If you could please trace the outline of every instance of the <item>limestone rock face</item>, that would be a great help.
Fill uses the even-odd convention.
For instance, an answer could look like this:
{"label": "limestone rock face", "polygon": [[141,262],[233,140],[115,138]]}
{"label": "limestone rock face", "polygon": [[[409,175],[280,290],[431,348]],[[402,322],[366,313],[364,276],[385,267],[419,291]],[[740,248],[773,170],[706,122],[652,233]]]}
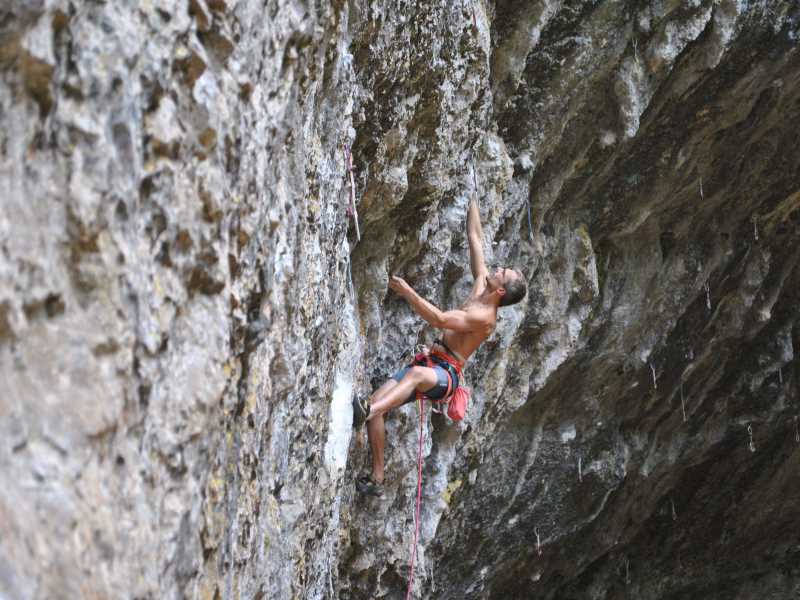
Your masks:
{"label": "limestone rock face", "polygon": [[[523,303],[501,310],[497,330],[467,364],[472,401],[463,423],[423,413],[423,497],[413,594],[443,599],[794,598],[800,594],[798,371],[795,349],[800,345],[800,155],[795,137],[800,115],[800,12],[794,3],[774,0],[451,2],[184,0],[139,3],[13,0],[0,7],[0,520],[0,598],[404,598],[413,537],[420,419],[412,403],[387,417],[387,479],[382,499],[358,497],[352,481],[370,462],[365,436],[351,431],[351,397],[368,394],[399,367],[402,353],[436,336],[386,285],[397,273],[439,307],[457,306],[472,286],[464,224],[469,196],[478,194],[489,262],[521,267],[530,289]],[[353,166],[357,219],[351,201],[349,161]]]}

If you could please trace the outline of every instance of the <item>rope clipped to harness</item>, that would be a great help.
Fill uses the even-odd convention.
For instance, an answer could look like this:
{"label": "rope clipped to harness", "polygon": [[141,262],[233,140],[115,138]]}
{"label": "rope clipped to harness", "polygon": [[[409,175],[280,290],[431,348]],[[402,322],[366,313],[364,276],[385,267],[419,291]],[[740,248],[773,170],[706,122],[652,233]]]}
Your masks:
{"label": "rope clipped to harness", "polygon": [[[430,352],[417,354],[414,360],[414,364],[426,366],[433,369],[434,363],[433,357],[440,363],[446,363],[448,374],[448,384],[447,391],[441,399],[432,399],[423,392],[417,391],[416,395],[417,399],[426,399],[435,404],[447,404],[447,416],[454,421],[462,421],[465,416],[471,392],[461,384],[463,377],[462,364],[447,354],[432,349]],[[453,374],[449,372],[451,368],[455,371],[459,382],[453,390]]]}

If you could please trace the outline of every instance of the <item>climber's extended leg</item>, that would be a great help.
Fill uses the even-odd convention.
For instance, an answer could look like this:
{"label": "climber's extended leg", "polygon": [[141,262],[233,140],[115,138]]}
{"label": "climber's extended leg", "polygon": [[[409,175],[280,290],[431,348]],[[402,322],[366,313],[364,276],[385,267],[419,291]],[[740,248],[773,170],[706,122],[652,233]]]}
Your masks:
{"label": "climber's extended leg", "polygon": [[[372,475],[360,477],[358,481],[358,489],[363,493],[380,496],[381,492],[380,487],[384,478],[384,457],[385,435],[383,416],[367,421],[368,436],[372,458]],[[376,399],[381,397],[399,384],[393,377],[375,391],[369,400],[371,406]]]}
{"label": "climber's extended leg", "polygon": [[388,380],[381,386],[367,399],[361,398],[354,396],[352,401],[353,411],[353,424],[355,428],[360,428],[365,422],[371,411],[371,405],[375,400],[385,394],[392,388],[397,385],[400,378],[396,374],[392,378]]}

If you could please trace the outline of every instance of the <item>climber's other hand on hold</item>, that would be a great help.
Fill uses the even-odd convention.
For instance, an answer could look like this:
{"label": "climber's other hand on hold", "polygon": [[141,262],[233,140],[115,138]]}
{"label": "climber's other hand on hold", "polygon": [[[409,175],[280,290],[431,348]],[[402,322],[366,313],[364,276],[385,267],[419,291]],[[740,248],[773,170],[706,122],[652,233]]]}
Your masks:
{"label": "climber's other hand on hold", "polygon": [[401,296],[405,298],[410,294],[413,293],[413,290],[409,284],[403,279],[397,276],[392,276],[389,281],[389,287],[394,291]]}

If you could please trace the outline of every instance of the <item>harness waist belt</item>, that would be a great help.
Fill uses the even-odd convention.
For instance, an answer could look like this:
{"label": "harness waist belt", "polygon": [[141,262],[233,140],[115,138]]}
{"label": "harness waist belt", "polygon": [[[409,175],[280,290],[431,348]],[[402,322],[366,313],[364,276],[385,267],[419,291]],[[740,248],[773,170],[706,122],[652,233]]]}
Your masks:
{"label": "harness waist belt", "polygon": [[448,345],[440,338],[435,340],[434,339],[434,344],[441,346],[446,352],[452,358],[463,367],[465,362],[462,358],[460,354],[450,349]]}
{"label": "harness waist belt", "polygon": [[440,359],[436,362],[444,362],[448,365],[454,368],[460,377],[462,376],[463,363],[459,362],[453,357],[449,355],[435,350],[431,350],[429,355],[435,359]]}

